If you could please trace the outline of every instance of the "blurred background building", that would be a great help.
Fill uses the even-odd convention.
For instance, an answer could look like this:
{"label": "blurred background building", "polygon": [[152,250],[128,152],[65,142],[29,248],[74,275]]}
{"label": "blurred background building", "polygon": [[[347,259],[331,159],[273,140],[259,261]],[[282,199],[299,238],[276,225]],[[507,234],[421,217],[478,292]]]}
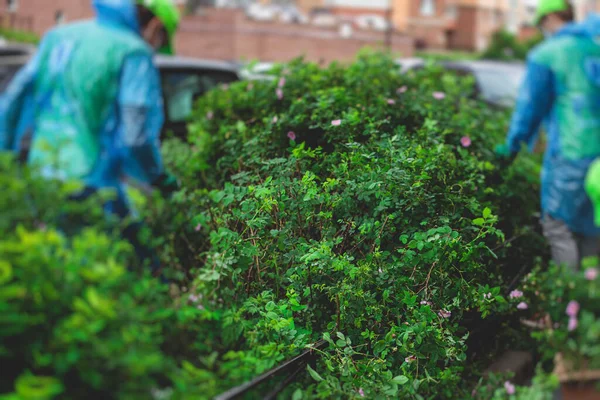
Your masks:
{"label": "blurred background building", "polygon": [[[302,54],[315,61],[347,60],[353,58],[357,50],[364,46],[385,47],[409,57],[416,49],[481,51],[487,47],[493,33],[502,29],[524,38],[536,32],[532,25],[537,0],[253,0],[177,0],[185,15],[176,42],[177,51],[182,55],[229,60],[254,59],[273,61],[285,61]],[[78,19],[91,17],[90,0],[0,0],[0,24],[5,28],[30,31],[40,34],[56,25]],[[587,13],[600,10],[600,0],[573,0],[578,18],[583,18]]]}

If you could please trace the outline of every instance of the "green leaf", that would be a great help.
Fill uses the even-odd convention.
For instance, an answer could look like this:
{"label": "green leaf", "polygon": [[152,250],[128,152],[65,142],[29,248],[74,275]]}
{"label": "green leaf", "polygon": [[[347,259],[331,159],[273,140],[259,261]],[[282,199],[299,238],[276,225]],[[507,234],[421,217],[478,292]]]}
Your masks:
{"label": "green leaf", "polygon": [[398,375],[392,379],[392,382],[402,385],[406,384],[409,380],[410,379],[403,375]]}
{"label": "green leaf", "polygon": [[483,211],[483,217],[484,219],[488,219],[492,214],[491,209],[486,207]]}
{"label": "green leaf", "polygon": [[297,389],[295,390],[292,396],[292,400],[301,400],[303,398],[303,394],[301,389]]}
{"label": "green leaf", "polygon": [[485,224],[485,220],[482,218],[477,218],[472,221],[474,225],[479,226],[483,226]]}
{"label": "green leaf", "polygon": [[324,381],[323,380],[323,378],[309,365],[307,365],[307,369],[312,378],[318,382]]}
{"label": "green leaf", "polygon": [[0,261],[0,284],[4,284],[10,282],[13,276],[13,270],[11,264],[5,261],[1,260]]}

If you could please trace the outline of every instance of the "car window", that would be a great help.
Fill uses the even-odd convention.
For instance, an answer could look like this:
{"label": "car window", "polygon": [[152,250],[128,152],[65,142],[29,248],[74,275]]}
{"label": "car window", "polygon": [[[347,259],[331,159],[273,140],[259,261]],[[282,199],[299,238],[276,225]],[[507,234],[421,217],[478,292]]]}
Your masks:
{"label": "car window", "polygon": [[481,90],[481,94],[484,99],[492,102],[508,106],[513,106],[518,96],[519,89],[524,75],[524,71],[517,69],[499,69],[497,70],[480,70],[475,72],[476,77]]}
{"label": "car window", "polygon": [[16,65],[0,65],[0,93],[4,92],[7,88],[10,82],[21,66]]}
{"label": "car window", "polygon": [[164,71],[162,76],[164,97],[166,106],[167,118],[168,122],[184,122],[192,113],[193,107],[196,100],[210,90],[221,84],[227,84],[237,80],[236,74],[220,71]]}

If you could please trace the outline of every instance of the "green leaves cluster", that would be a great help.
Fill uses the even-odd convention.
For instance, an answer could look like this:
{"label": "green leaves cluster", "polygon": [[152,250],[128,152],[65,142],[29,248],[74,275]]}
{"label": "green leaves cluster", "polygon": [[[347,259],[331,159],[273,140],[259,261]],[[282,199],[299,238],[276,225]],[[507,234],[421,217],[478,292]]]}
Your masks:
{"label": "green leaves cluster", "polygon": [[[299,61],[281,67],[273,81],[238,83],[209,93],[198,105],[188,144],[174,141],[164,144],[165,160],[186,185],[170,199],[139,202],[154,234],[145,234],[158,247],[167,275],[179,283],[177,293],[168,294],[160,283],[136,271],[130,247],[117,239],[114,222],[103,219],[96,197],[79,205],[66,199],[76,189],[69,183],[48,182],[0,157],[0,234],[0,338],[0,360],[15,372],[1,378],[2,391],[15,398],[27,398],[29,390],[45,390],[41,397],[79,398],[90,393],[105,398],[208,398],[246,381],[311,347],[318,356],[316,364],[281,396],[296,399],[321,398],[468,398],[489,355],[504,345],[505,333],[482,341],[476,334],[490,317],[512,317],[507,287],[542,251],[540,236],[527,226],[537,206],[536,164],[518,163],[507,172],[496,168],[492,148],[504,138],[508,117],[468,98],[474,83],[432,68],[402,76],[391,58],[368,52],[347,68],[336,64],[324,69]],[[460,145],[464,135],[472,140],[470,148]],[[319,340],[326,340],[325,348],[314,348]]]}
{"label": "green leaves cluster", "polygon": [[[149,210],[151,218],[187,221],[177,227],[180,237],[175,240],[176,255],[187,262],[193,288],[217,304],[206,308],[227,315],[221,326],[223,340],[239,350],[241,364],[253,362],[254,349],[271,344],[272,352],[264,353],[263,360],[278,360],[300,352],[302,348],[324,337],[328,344],[307,381],[299,384],[293,398],[359,398],[361,390],[368,398],[456,398],[458,392],[468,397],[474,383],[462,378],[475,372],[484,359],[469,360],[470,331],[484,323],[483,317],[509,315],[507,284],[542,251],[539,235],[526,227],[537,205],[535,170],[522,162],[506,173],[496,168],[492,148],[504,139],[507,117],[468,98],[472,83],[434,68],[402,76],[390,58],[365,53],[350,67],[333,65],[325,69],[298,61],[282,67],[274,81],[236,84],[209,94],[199,102],[189,141],[192,150],[170,164],[187,183],[169,209]],[[462,136],[471,137],[471,147],[461,147]],[[488,343],[492,349],[502,344]]]}

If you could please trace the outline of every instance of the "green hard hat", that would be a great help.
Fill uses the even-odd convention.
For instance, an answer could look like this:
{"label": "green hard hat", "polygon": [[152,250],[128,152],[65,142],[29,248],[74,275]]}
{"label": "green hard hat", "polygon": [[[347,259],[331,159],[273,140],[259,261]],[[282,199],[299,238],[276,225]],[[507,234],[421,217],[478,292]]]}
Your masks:
{"label": "green hard hat", "polygon": [[159,53],[172,55],[174,54],[173,45],[174,37],[180,21],[180,14],[179,10],[172,0],[136,0],[138,4],[142,5],[149,9],[162,23],[164,25],[167,32],[167,45],[159,50]]}
{"label": "green hard hat", "polygon": [[595,224],[600,227],[600,159],[598,159],[593,162],[588,171],[585,182],[585,189],[589,197],[592,202],[594,208],[595,218]]}
{"label": "green hard hat", "polygon": [[535,25],[539,25],[542,19],[548,15],[553,13],[565,11],[569,10],[569,2],[566,0],[538,0],[538,4],[536,12],[535,21]]}

